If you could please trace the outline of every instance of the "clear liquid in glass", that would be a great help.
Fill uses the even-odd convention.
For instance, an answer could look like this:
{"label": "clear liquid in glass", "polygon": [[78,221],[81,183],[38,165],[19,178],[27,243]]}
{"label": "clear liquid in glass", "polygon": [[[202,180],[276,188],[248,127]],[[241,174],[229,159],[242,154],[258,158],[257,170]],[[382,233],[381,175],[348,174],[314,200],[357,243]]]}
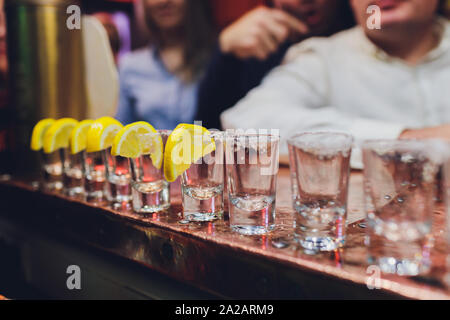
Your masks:
{"label": "clear liquid in glass", "polygon": [[294,231],[296,239],[300,243],[307,253],[315,254],[319,251],[332,251],[344,245],[346,224],[349,163],[350,153],[340,152],[328,155],[312,153],[290,145],[292,161],[297,170],[291,173],[293,177],[294,199],[294,208],[297,213],[295,219]]}
{"label": "clear liquid in glass", "polygon": [[110,148],[106,150],[105,149],[104,153],[106,168],[106,175],[107,179],[106,190],[106,196],[108,200],[113,206],[117,205],[122,206],[125,202],[130,202],[132,198],[131,191],[131,173],[129,161],[128,159],[120,156],[112,156]]}
{"label": "clear liquid in glass", "polygon": [[378,265],[384,273],[396,274],[406,276],[414,276],[425,273],[430,269],[430,254],[431,244],[430,237],[436,190],[438,166],[427,159],[419,156],[415,151],[410,154],[393,153],[381,155],[371,150],[366,150],[364,155],[365,159],[365,183],[367,219],[367,237],[366,242],[369,252],[369,263]]}
{"label": "clear liquid in glass", "polygon": [[133,210],[138,213],[154,213],[162,211],[169,209],[170,205],[170,196],[169,183],[165,180],[160,180],[149,182],[132,182],[132,198]]}
{"label": "clear liquid in glass", "polygon": [[[161,163],[155,166],[150,154],[146,154],[134,159],[129,159],[130,166],[131,180],[132,206],[134,212],[142,214],[156,214],[170,209],[170,185],[165,179],[163,169],[165,163]],[[143,144],[147,145],[151,145],[155,137],[155,133],[138,136]],[[167,130],[159,130],[157,134],[160,136],[164,146],[171,132]]]}
{"label": "clear liquid in glass", "polygon": [[232,230],[245,235],[256,235],[265,234],[274,229],[275,225],[275,195],[268,195],[258,194],[257,191],[253,193],[237,193],[229,196],[230,209],[230,223]]}
{"label": "clear liquid in glass", "polygon": [[199,222],[216,220],[222,218],[223,214],[223,184],[219,184],[213,185],[207,184],[205,185],[182,185],[182,195],[184,219],[190,221],[197,221]]}
{"label": "clear liquid in glass", "polygon": [[227,178],[230,227],[234,231],[244,235],[260,235],[268,233],[275,228],[276,187],[278,166],[279,146],[279,137],[275,135],[261,134],[238,134],[228,136],[226,142],[226,166]]}
{"label": "clear liquid in glass", "polygon": [[42,169],[43,179],[43,189],[46,191],[58,191],[62,190],[63,186],[63,175],[62,154],[63,150],[58,150],[51,153],[47,153],[41,152]]}
{"label": "clear liquid in glass", "polygon": [[85,154],[84,151],[76,154],[71,154],[69,150],[65,149],[63,154],[64,158],[63,176],[64,190],[65,194],[71,197],[77,197],[84,196],[85,191],[84,186],[83,163]]}
{"label": "clear liquid in glass", "polygon": [[107,202],[106,191],[106,182],[107,184],[105,163],[103,153],[105,151],[100,151],[98,152],[86,153],[86,157],[84,162],[85,188],[86,195],[87,201],[94,202]]}

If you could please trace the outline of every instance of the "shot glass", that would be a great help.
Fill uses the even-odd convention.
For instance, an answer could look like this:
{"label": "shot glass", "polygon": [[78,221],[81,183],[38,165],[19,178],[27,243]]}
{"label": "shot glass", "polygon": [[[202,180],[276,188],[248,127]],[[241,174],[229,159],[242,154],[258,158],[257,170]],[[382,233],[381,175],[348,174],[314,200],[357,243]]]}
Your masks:
{"label": "shot glass", "polygon": [[300,133],[291,137],[288,142],[290,161],[291,183],[293,198],[293,206],[296,212],[294,230],[295,238],[308,254],[315,254],[322,251],[332,251],[344,245],[345,238],[347,211],[347,201],[351,155],[353,140],[352,136],[343,133],[323,132],[315,132],[311,133]]}
{"label": "shot glass", "polygon": [[45,153],[42,149],[40,153],[41,157],[42,175],[43,181],[42,185],[42,189],[46,191],[61,191],[63,188],[63,155],[66,149],[60,149],[50,153]]}
{"label": "shot glass", "polygon": [[213,139],[215,143],[216,149],[211,153],[201,158],[182,174],[181,179],[181,184],[183,211],[184,219],[188,221],[195,221],[200,222],[216,220],[222,218],[223,214],[224,169],[224,133],[213,131],[210,135],[198,138],[200,139],[193,138],[202,142],[203,139],[208,140],[204,143],[208,143]]}
{"label": "shot glass", "polygon": [[[159,168],[155,166],[150,155],[151,154],[145,154],[135,159],[129,159],[131,170],[132,202],[133,210],[138,213],[145,214],[160,212],[169,209],[170,205],[170,195],[169,184],[165,179],[163,170],[164,166],[163,162]],[[160,135],[163,143],[163,151],[171,131],[167,130],[159,130],[156,134]],[[140,138],[143,143],[151,143],[155,134],[150,134],[140,135]]]}
{"label": "shot glass", "polygon": [[225,149],[229,212],[230,226],[233,231],[246,235],[258,235],[265,234],[274,229],[275,225],[276,186],[279,163],[279,136],[268,134],[238,134],[227,132]]}
{"label": "shot glass", "polygon": [[107,195],[106,186],[107,182],[106,175],[106,167],[105,163],[107,158],[105,149],[101,151],[93,152],[86,152],[84,155],[83,167],[84,183],[86,198],[88,202],[100,203],[103,204],[107,203]]}
{"label": "shot glass", "polygon": [[111,147],[104,151],[103,154],[105,166],[105,173],[107,182],[105,186],[106,197],[113,207],[120,208],[127,205],[132,200],[131,185],[131,172],[128,158],[123,158],[125,157],[111,155]]}
{"label": "shot glass", "polygon": [[426,273],[430,266],[429,256],[431,227],[438,179],[438,172],[443,160],[443,149],[445,145],[428,141],[368,141],[363,144],[364,180],[365,196],[368,228],[366,242],[368,248],[370,264],[378,265],[383,272],[393,274],[412,276]]}
{"label": "shot glass", "polygon": [[85,151],[82,151],[76,154],[71,153],[68,148],[62,150],[63,175],[64,193],[71,197],[80,197],[84,196],[85,192],[84,185],[83,164],[85,157]]}

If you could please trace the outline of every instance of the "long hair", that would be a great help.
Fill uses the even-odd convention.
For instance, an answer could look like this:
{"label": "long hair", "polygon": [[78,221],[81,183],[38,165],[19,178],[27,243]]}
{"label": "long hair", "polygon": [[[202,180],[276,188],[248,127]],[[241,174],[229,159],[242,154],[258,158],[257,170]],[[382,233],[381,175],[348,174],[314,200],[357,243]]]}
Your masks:
{"label": "long hair", "polygon": [[[184,33],[183,40],[184,54],[183,64],[179,72],[187,73],[189,82],[199,77],[206,66],[214,44],[216,32],[212,17],[212,9],[209,1],[201,0],[186,0],[186,8],[185,17],[181,29]],[[146,0],[137,1],[140,13],[141,25],[146,27],[151,44],[155,45],[156,47],[161,46],[162,42],[161,33],[158,27],[146,13],[143,2]]]}

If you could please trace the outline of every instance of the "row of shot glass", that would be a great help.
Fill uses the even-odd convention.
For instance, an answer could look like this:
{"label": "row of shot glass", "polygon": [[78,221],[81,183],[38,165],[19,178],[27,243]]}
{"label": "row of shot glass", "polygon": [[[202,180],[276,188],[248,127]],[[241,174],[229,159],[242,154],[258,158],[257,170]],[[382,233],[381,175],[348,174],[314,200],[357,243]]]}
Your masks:
{"label": "row of shot glass", "polygon": [[[344,246],[348,214],[347,204],[351,163],[353,167],[363,166],[363,185],[366,220],[358,224],[366,228],[365,244],[368,250],[367,264],[377,266],[383,273],[411,276],[426,274],[431,270],[434,234],[447,234],[447,242],[450,243],[449,217],[450,209],[449,203],[450,167],[449,146],[446,142],[438,140],[374,140],[354,143],[353,138],[349,135],[341,133],[317,132],[296,134],[288,140],[292,183],[293,204],[295,215],[294,232],[297,240],[307,253],[313,254],[323,251],[332,251]],[[445,224],[435,219],[435,213],[442,207],[441,202],[447,202]]]}
{"label": "row of shot glass", "polygon": [[[348,215],[347,208],[352,149],[355,155],[361,151],[364,168],[364,191],[369,262],[379,266],[383,272],[405,275],[415,275],[427,272],[431,265],[429,258],[431,249],[433,213],[450,181],[450,167],[448,159],[448,144],[438,141],[386,140],[362,142],[354,151],[354,140],[350,134],[331,132],[298,133],[288,140],[294,220],[294,237],[306,253],[313,254],[324,251],[333,251],[345,246]],[[212,153],[206,155],[190,166],[181,176],[181,193],[184,221],[211,221],[223,218],[225,179],[228,192],[228,209],[230,226],[233,230],[246,235],[266,234],[275,228],[276,185],[279,159],[279,136],[275,134],[243,134],[215,131],[211,131],[216,147]],[[109,150],[71,155],[63,149],[55,154],[44,155],[44,169],[47,187],[55,188],[52,173],[61,173],[64,178],[64,191],[71,196],[84,195],[88,201],[100,202],[107,201],[118,207],[131,201],[134,212],[143,214],[165,211],[170,207],[169,183],[165,180],[162,168],[156,168],[147,154],[134,160],[111,155]],[[158,131],[165,145],[171,131]],[[444,231],[447,226],[440,226]]]}
{"label": "row of shot glass", "polygon": [[[202,222],[222,219],[224,214],[224,193],[226,176],[228,191],[228,202],[230,225],[233,230],[246,235],[265,234],[275,228],[275,199],[279,152],[279,136],[272,134],[256,134],[234,133],[211,130],[210,134],[215,143],[215,150],[201,158],[189,167],[180,177],[183,212],[183,220],[188,221]],[[111,155],[111,148],[96,152],[83,151],[71,155],[67,148],[48,154],[41,152],[44,177],[44,189],[52,191],[61,190],[70,197],[81,198],[89,202],[102,205],[109,204],[117,210],[131,205],[134,212],[141,214],[149,214],[167,211],[170,207],[170,184],[164,177],[164,163],[157,168],[148,154],[144,154],[134,159]],[[157,134],[161,136],[164,148],[171,133],[169,130],[158,130]],[[151,141],[153,133],[140,135],[142,141]]]}

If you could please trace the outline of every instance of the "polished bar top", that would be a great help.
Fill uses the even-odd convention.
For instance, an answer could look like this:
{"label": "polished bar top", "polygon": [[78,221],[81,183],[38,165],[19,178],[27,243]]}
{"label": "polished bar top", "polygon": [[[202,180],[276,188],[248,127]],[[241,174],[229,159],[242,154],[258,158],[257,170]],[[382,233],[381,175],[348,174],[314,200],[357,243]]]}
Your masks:
{"label": "polished bar top", "polygon": [[[9,176],[0,180],[0,202],[9,207],[7,218],[20,220],[44,231],[58,234],[135,261],[148,267],[224,297],[242,298],[391,298],[436,299],[450,299],[450,289],[444,285],[446,252],[442,205],[436,210],[434,226],[435,246],[430,252],[434,267],[428,276],[416,277],[402,277],[395,275],[381,275],[380,282],[374,282],[373,271],[367,264],[367,250],[364,244],[365,233],[362,178],[361,172],[351,172],[347,237],[345,248],[331,253],[306,255],[292,239],[294,212],[291,205],[291,193],[288,167],[281,167],[279,173],[277,196],[277,227],[271,234],[264,236],[244,236],[231,231],[227,220],[210,223],[186,223],[182,220],[179,182],[171,185],[172,207],[169,212],[142,216],[125,208],[118,210],[55,194],[41,192],[32,181],[17,181]],[[379,289],[369,290],[367,283],[377,285]]]}

